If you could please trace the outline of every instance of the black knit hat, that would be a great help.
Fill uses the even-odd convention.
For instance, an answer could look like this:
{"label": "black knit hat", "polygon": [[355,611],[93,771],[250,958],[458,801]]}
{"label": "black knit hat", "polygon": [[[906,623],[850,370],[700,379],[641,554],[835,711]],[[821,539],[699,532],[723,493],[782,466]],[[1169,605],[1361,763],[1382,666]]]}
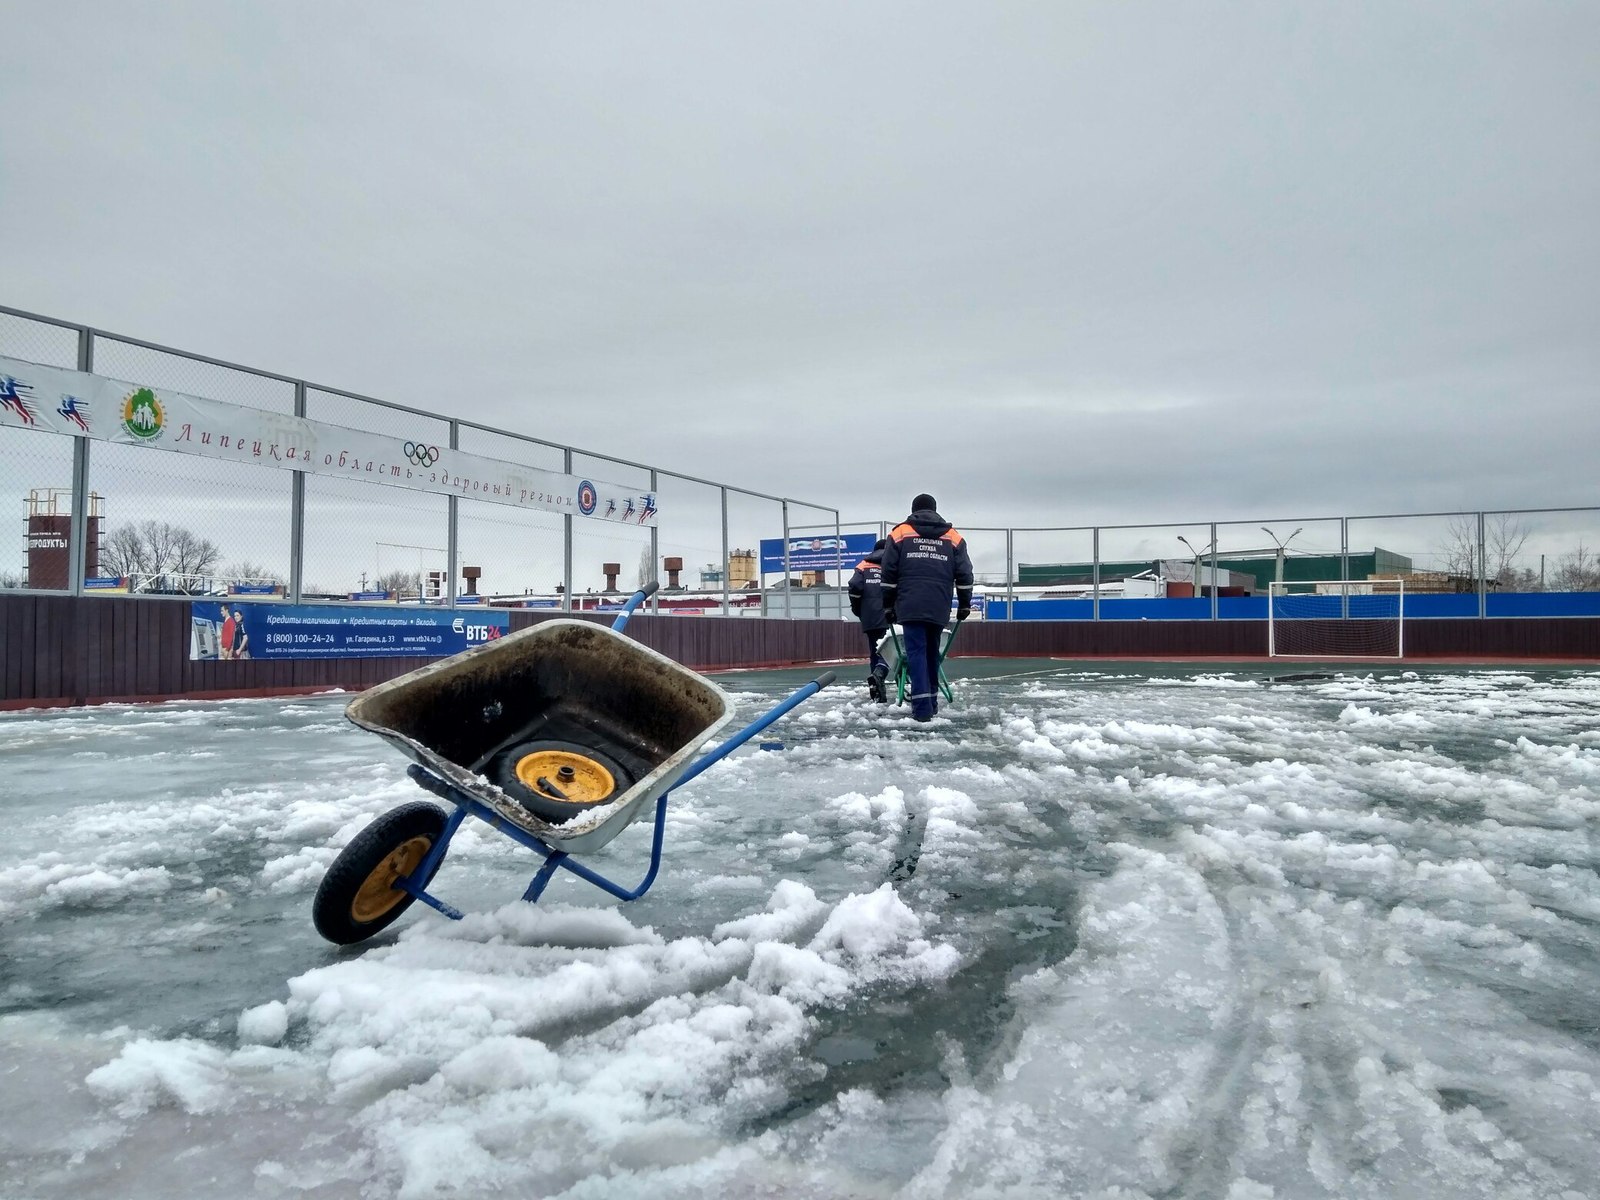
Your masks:
{"label": "black knit hat", "polygon": [[916,496],[913,500],[911,506],[911,511],[928,510],[937,510],[937,502],[931,494],[923,493]]}

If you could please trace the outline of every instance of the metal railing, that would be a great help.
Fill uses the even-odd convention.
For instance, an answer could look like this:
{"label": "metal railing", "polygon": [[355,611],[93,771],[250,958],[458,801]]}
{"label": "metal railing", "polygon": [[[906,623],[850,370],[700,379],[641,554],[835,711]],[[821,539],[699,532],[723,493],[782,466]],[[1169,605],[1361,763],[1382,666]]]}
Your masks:
{"label": "metal railing", "polygon": [[[1130,523],[1113,525],[977,527],[954,522],[966,537],[987,619],[1267,619],[1265,594],[1273,581],[1402,578],[1412,602],[1407,616],[1537,617],[1600,616],[1600,507],[1573,507]],[[883,531],[902,518],[885,522],[842,522],[845,531]]]}
{"label": "metal railing", "polygon": [[[13,560],[0,547],[0,588],[76,595],[124,589],[91,587],[85,563],[112,564],[130,584],[179,578],[278,581],[287,600],[343,597],[379,582],[360,571],[369,547],[376,555],[371,576],[380,576],[385,548],[418,593],[435,570],[443,574],[443,602],[455,603],[469,554],[489,559],[503,577],[484,583],[489,594],[536,596],[567,612],[607,561],[642,583],[660,579],[664,559],[718,569],[723,612],[734,610],[728,563],[732,548],[787,531],[791,515],[838,518],[838,509],[713,480],[183,350],[0,305],[0,354],[394,436],[420,431],[432,441],[504,461],[570,475],[581,471],[663,495],[661,518],[653,527],[622,526],[556,513],[511,510],[455,495],[439,496],[274,468],[224,462],[0,426],[0,483],[24,497],[45,490],[70,494],[58,578],[29,578],[40,560],[30,551]],[[155,552],[151,543],[183,534],[188,551],[172,561]],[[188,589],[146,586],[150,594],[186,594]],[[90,509],[91,490],[98,495],[105,517]],[[327,575],[339,576],[339,587],[317,586]],[[419,552],[412,573],[403,547]],[[555,576],[560,586],[532,586]]]}
{"label": "metal railing", "polygon": [[[84,571],[91,536],[97,561],[151,594],[194,594],[199,583],[170,587],[172,579],[206,580],[212,594],[244,581],[293,601],[345,597],[390,574],[418,598],[457,602],[464,564],[484,564],[487,595],[566,611],[590,606],[607,562],[641,583],[702,568],[702,586],[683,585],[710,601],[696,610],[816,619],[848,618],[837,588],[793,588],[788,547],[793,536],[812,532],[885,534],[903,515],[843,523],[837,509],[708,479],[52,318],[0,306],[0,354],[370,431],[420,437],[471,453],[565,474],[591,474],[661,495],[661,523],[637,528],[347,480],[0,427],[0,487],[29,502],[28,537],[42,550],[62,549],[53,578],[28,578],[29,543],[0,544],[0,588],[78,595],[100,591]],[[1251,604],[1277,579],[1400,576],[1423,611],[1432,592],[1442,616],[1600,615],[1600,506],[1153,522],[1088,526],[964,526],[989,619],[1125,619],[1135,616],[1219,620],[1254,614]],[[731,555],[782,534],[782,586],[733,589]],[[138,543],[168,539],[160,561],[137,561]],[[672,592],[652,596],[653,611],[670,611]]]}

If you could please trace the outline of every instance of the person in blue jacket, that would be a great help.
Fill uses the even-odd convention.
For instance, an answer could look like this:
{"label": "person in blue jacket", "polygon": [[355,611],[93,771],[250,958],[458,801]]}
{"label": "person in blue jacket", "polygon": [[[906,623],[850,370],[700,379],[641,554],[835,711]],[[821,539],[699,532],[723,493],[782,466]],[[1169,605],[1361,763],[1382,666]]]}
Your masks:
{"label": "person in blue jacket", "polygon": [[879,539],[874,548],[856,566],[848,583],[848,593],[852,611],[859,620],[868,643],[869,653],[868,691],[872,698],[879,703],[887,703],[885,682],[888,672],[888,665],[877,647],[889,629],[881,589],[881,566],[886,540]]}
{"label": "person in blue jacket", "polygon": [[926,493],[915,496],[909,516],[888,535],[881,564],[881,586],[886,619],[903,627],[906,663],[911,687],[912,714],[915,721],[929,721],[937,711],[939,662],[942,634],[949,621],[952,591],[957,603],[956,621],[965,621],[970,614],[974,579],[968,548],[962,535],[938,514],[935,498]]}

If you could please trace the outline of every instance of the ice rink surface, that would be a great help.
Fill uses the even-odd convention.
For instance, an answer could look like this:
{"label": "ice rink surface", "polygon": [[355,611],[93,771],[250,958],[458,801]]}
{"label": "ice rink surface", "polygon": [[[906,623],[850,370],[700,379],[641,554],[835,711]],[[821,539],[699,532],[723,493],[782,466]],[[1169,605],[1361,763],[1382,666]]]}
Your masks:
{"label": "ice rink surface", "polygon": [[[9,1200],[187,1197],[678,1197],[1517,1198],[1600,1197],[1600,880],[1600,675],[1581,671],[1363,670],[1324,680],[1270,682],[1293,667],[1219,671],[966,660],[956,667],[955,700],[930,727],[870,704],[854,682],[829,689],[772,730],[783,750],[746,749],[673,795],[662,875],[646,898],[627,906],[562,873],[537,907],[517,900],[538,859],[475,821],[456,839],[434,891],[473,914],[455,924],[419,906],[367,945],[340,951],[314,934],[309,900],[337,851],[380,811],[422,796],[389,746],[343,721],[343,696],[0,714],[0,1195]],[[648,822],[616,839],[592,864],[631,885],[648,864]],[[805,678],[782,673],[720,677],[751,718]]]}

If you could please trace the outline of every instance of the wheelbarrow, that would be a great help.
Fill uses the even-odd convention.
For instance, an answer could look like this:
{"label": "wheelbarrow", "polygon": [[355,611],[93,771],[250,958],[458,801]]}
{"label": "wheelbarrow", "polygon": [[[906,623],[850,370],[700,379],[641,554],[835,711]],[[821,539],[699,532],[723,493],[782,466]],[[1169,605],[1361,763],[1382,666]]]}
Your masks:
{"label": "wheelbarrow", "polygon": [[[521,899],[537,902],[557,870],[567,870],[623,901],[638,899],[649,890],[659,871],[668,796],[833,681],[832,671],[818,677],[711,750],[701,750],[732,718],[731,702],[720,686],[622,634],[629,616],[658,586],[653,583],[633,594],[610,626],[572,619],[552,619],[380,684],[347,705],[347,719],[387,740],[413,761],[407,772],[419,786],[453,806],[451,812],[430,801],[408,802],[376,818],[343,849],[325,874],[313,903],[313,921],[320,935],[339,945],[356,944],[383,930],[418,900],[453,920],[464,915],[428,890],[461,823],[474,816],[544,857]],[[648,871],[637,887],[624,887],[571,857],[599,850],[648,811],[654,803],[654,828]]]}
{"label": "wheelbarrow", "polygon": [[[904,704],[910,690],[909,670],[897,626],[891,625],[883,637],[879,640],[877,648],[887,665],[887,677],[895,681],[896,695],[895,704]],[[943,699],[948,703],[953,703],[953,693],[943,668],[945,658],[960,626],[958,622],[942,630],[938,663],[938,677],[936,684]]]}

